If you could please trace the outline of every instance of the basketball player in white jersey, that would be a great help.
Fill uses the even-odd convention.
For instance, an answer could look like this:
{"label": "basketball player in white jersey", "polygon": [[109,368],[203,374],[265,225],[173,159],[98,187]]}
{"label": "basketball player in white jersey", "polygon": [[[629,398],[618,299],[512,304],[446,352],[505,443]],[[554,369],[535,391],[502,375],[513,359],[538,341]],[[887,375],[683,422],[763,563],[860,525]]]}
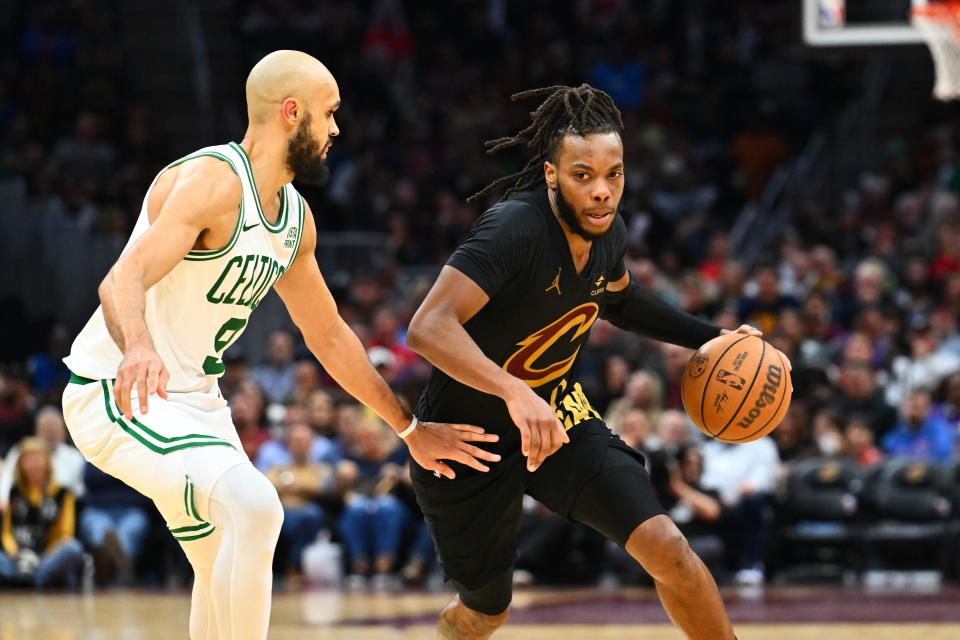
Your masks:
{"label": "basketball player in white jersey", "polygon": [[334,118],[341,101],[335,79],[318,60],[297,51],[276,51],[253,67],[246,84],[249,127],[242,142],[205,148],[163,169],[150,187],[128,245],[99,288],[100,306],[77,338],[66,361],[73,375],[64,395],[64,416],[75,443],[89,461],[152,498],[195,570],[190,626],[191,639],[245,640],[266,638],[269,620],[273,553],[283,517],[276,490],[246,459],[216,380],[223,372],[222,352],[240,336],[252,311],[272,286],[278,291],[309,348],[341,386],[379,414],[403,438],[416,462],[442,476],[454,477],[445,460],[455,460],[481,470],[499,458],[471,444],[496,440],[475,426],[419,423],[401,407],[369,362],[361,343],[340,317],[315,260],[316,228],[310,209],[291,184],[294,178],[319,184],[326,180],[325,158],[338,129]]}

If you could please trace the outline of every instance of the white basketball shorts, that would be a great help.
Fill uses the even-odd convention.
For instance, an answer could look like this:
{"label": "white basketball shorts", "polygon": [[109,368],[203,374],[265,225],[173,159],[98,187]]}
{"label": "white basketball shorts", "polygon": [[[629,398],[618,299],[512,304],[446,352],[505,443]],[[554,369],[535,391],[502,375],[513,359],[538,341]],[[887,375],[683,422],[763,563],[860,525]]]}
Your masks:
{"label": "white basketball shorts", "polygon": [[209,521],[209,501],[214,485],[227,470],[239,464],[249,464],[231,419],[229,407],[215,386],[208,392],[170,393],[167,401],[155,395],[149,398],[148,414],[142,415],[134,393],[132,420],[124,418],[116,403],[112,380],[90,380],[73,375],[63,394],[64,419],[75,445],[88,461],[153,500],[175,538],[184,543],[211,535],[215,528]]}

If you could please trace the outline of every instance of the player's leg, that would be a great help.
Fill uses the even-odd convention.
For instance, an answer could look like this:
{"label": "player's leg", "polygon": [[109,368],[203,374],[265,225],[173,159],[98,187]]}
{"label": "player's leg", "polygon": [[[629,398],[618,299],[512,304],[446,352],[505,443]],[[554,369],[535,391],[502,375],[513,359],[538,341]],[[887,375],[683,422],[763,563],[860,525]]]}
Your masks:
{"label": "player's leg", "polygon": [[524,458],[518,454],[505,459],[488,475],[469,475],[452,480],[436,478],[429,472],[411,462],[411,475],[418,500],[437,550],[441,566],[446,577],[458,593],[440,614],[437,630],[439,639],[482,640],[488,638],[507,621],[512,593],[512,572],[522,508],[524,481]]}
{"label": "player's leg", "polygon": [[441,612],[438,623],[438,639],[443,640],[486,640],[500,627],[505,624],[509,616],[509,605],[512,598],[512,583],[513,571],[512,567],[489,579],[487,583],[477,589],[469,589],[454,579],[450,582],[458,590],[453,599]]}
{"label": "player's leg", "polygon": [[715,582],[706,567],[690,548],[685,538],[659,505],[643,465],[633,452],[611,445],[606,452],[600,471],[584,485],[570,507],[569,518],[585,524],[625,547],[632,557],[639,562],[654,580],[659,597],[670,618],[692,640],[730,640],[734,635]]}
{"label": "player's leg", "polygon": [[276,490],[268,480],[250,464],[246,463],[232,467],[221,476],[210,493],[209,506],[210,522],[221,530],[221,539],[211,577],[211,590],[220,638],[235,640],[261,640],[267,637],[271,605],[272,567],[273,555],[283,521],[283,512]]}
{"label": "player's leg", "polygon": [[211,585],[213,568],[219,549],[222,532],[218,528],[211,535],[194,540],[179,541],[194,571],[194,582],[192,592],[189,625],[190,640],[218,640],[217,621],[211,593]]}

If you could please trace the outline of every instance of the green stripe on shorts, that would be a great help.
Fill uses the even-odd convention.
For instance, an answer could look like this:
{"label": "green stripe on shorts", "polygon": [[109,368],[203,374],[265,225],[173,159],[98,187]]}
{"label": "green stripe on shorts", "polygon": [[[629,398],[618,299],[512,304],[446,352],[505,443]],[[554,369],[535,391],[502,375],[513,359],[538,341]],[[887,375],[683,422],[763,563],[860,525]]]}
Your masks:
{"label": "green stripe on shorts", "polygon": [[[233,444],[223,439],[207,434],[190,434],[173,437],[166,437],[152,430],[134,417],[131,424],[127,422],[115,401],[111,404],[110,387],[106,380],[101,380],[106,413],[111,422],[117,425],[129,435],[154,452],[163,455],[187,448],[207,446],[227,446],[234,448]],[[115,415],[113,411],[114,407],[118,411]],[[152,442],[148,437],[156,441]]]}

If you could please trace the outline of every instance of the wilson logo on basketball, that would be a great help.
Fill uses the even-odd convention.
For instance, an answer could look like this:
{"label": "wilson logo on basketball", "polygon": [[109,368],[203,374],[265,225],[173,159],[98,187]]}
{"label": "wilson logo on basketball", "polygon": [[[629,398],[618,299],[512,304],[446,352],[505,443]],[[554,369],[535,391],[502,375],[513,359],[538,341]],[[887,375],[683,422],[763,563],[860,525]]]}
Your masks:
{"label": "wilson logo on basketball", "polygon": [[598,316],[599,308],[596,303],[586,303],[571,310],[555,321],[516,344],[520,348],[509,357],[503,365],[503,369],[512,375],[522,380],[530,387],[538,387],[562,376],[570,370],[580,349],[579,344],[571,355],[559,361],[540,368],[535,367],[536,361],[552,346],[562,338],[573,332],[569,337],[569,343],[573,343],[590,329]]}
{"label": "wilson logo on basketball", "polygon": [[745,429],[751,426],[754,421],[761,413],[763,408],[772,405],[776,402],[776,396],[782,382],[783,374],[782,367],[772,364],[769,365],[765,381],[760,394],[750,411],[742,419],[737,422],[738,427]]}

